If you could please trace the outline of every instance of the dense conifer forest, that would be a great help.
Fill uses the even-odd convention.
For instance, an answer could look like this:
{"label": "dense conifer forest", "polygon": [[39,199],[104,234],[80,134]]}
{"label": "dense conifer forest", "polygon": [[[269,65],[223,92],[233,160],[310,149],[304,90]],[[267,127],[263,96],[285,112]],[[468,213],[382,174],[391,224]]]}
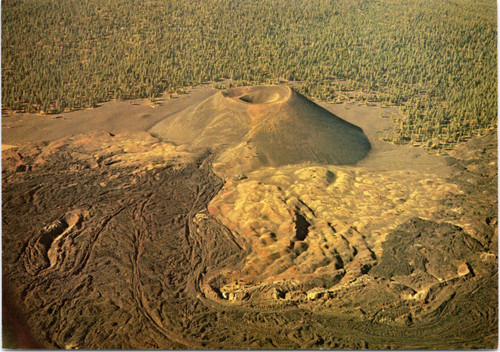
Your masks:
{"label": "dense conifer forest", "polygon": [[397,121],[395,134],[387,137],[395,142],[413,141],[431,147],[443,147],[496,127],[497,95],[497,23],[496,2],[492,0],[446,0],[440,1],[406,0],[144,0],[2,0],[2,109],[7,110],[47,113],[57,113],[84,107],[95,107],[98,103],[114,99],[149,98],[153,101],[162,92],[182,92],[186,87],[229,79],[235,85],[270,83],[292,84],[306,96],[323,101],[355,101],[399,106],[402,112]]}

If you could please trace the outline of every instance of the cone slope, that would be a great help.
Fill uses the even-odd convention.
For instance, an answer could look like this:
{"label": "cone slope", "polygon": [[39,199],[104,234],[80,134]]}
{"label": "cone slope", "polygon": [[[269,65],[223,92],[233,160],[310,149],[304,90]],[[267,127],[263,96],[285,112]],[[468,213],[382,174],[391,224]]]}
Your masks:
{"label": "cone slope", "polygon": [[160,122],[149,131],[164,140],[179,144],[187,144],[191,149],[212,148],[218,155],[218,161],[227,168],[245,171],[263,166],[276,166],[306,162],[333,164],[353,164],[365,157],[370,149],[370,143],[361,129],[339,118],[288,87],[282,86],[259,86],[255,87],[239,87],[216,93],[202,102]]}

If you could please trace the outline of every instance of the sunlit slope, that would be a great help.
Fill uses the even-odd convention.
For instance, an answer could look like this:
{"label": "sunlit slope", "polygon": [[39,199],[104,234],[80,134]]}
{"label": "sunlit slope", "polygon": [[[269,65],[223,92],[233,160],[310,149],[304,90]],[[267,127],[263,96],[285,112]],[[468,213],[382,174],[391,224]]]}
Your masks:
{"label": "sunlit slope", "polygon": [[164,140],[180,144],[186,144],[191,148],[211,148],[219,153],[217,166],[231,170],[247,170],[262,166],[276,166],[306,162],[314,162],[339,165],[344,164],[353,164],[365,157],[370,149],[370,143],[361,129],[339,118],[288,87],[280,86],[260,86],[235,88],[220,92],[200,103],[160,122],[149,131]]}

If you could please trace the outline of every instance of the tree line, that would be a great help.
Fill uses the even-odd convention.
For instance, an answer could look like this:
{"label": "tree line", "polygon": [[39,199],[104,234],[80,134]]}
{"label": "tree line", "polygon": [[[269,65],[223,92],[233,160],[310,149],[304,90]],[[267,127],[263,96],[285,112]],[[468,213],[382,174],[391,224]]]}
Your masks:
{"label": "tree line", "polygon": [[[291,82],[302,93],[314,99],[337,102],[352,99],[362,102],[400,106],[401,112],[391,139],[396,142],[418,141],[432,147],[452,144],[496,127],[497,95],[496,2],[492,0],[450,0],[444,1],[404,0],[145,0],[140,2],[128,0],[2,0],[2,109],[22,112],[57,113],[85,107],[94,107],[101,102],[116,99],[148,98],[153,100],[164,92],[174,92],[209,81],[231,80],[240,84]],[[363,92],[350,98],[345,92]]]}

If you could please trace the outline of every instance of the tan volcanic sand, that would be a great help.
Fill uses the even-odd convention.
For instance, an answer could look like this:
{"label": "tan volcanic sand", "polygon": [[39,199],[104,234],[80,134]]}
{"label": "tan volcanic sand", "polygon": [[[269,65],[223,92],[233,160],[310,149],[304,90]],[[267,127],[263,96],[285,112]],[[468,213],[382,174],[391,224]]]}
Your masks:
{"label": "tan volcanic sand", "polygon": [[190,106],[217,92],[214,88],[207,87],[198,87],[190,90],[189,94],[184,94],[177,96],[173,99],[168,99],[166,94],[159,98],[160,105],[152,105],[148,100],[120,101],[114,101],[101,104],[98,108],[81,110],[60,114],[43,116],[35,114],[2,114],[2,143],[6,144],[19,145],[31,142],[50,141],[64,137],[68,137],[96,130],[101,130],[116,134],[124,132],[141,131],[146,131],[157,122]]}
{"label": "tan volcanic sand", "polygon": [[[94,131],[86,134],[82,134],[67,138],[58,139],[47,144],[39,143],[28,145],[23,148],[23,157],[14,148],[4,151],[2,156],[5,162],[13,164],[16,169],[21,170],[51,168],[47,164],[50,160],[52,155],[59,153],[69,153],[75,165],[82,165],[86,168],[93,169],[103,166],[109,167],[111,169],[129,167],[134,169],[133,173],[140,173],[149,170],[182,164],[193,159],[193,155],[185,151],[185,148],[175,146],[169,143],[162,142],[145,132],[125,132],[115,136],[103,131]],[[25,164],[24,158],[34,155],[34,160],[29,166]]]}
{"label": "tan volcanic sand", "polygon": [[3,151],[16,147],[15,145],[2,144],[1,146],[1,150]]}

